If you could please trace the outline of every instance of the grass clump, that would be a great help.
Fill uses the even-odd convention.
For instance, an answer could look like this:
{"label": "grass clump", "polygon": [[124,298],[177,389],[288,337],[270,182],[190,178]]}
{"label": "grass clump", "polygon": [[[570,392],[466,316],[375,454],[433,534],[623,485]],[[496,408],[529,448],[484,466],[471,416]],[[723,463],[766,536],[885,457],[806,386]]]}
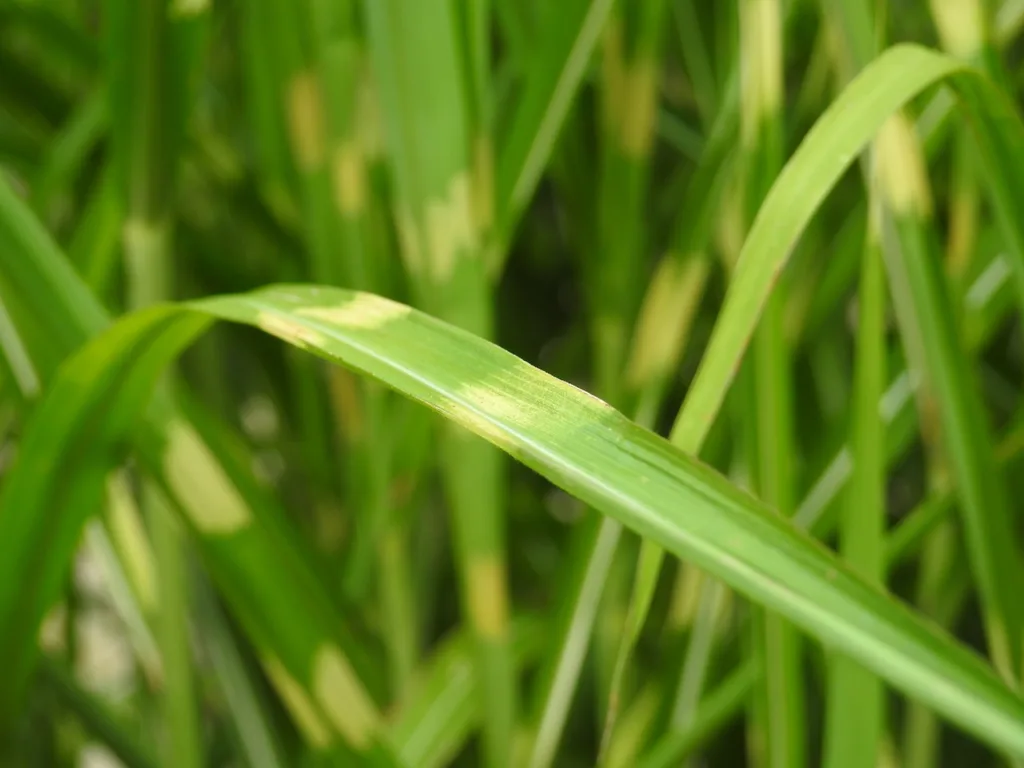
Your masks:
{"label": "grass clump", "polygon": [[724,2],[321,0],[239,2],[11,0],[0,7],[0,404],[4,433],[0,511],[0,647],[11,675],[0,692],[0,756],[10,765],[74,765],[96,749],[126,765],[665,766],[694,761],[761,766],[920,767],[1024,759],[1023,538],[1014,470],[1021,454],[1020,311],[1024,303],[1024,125],[1019,108],[1020,3],[743,0]]}

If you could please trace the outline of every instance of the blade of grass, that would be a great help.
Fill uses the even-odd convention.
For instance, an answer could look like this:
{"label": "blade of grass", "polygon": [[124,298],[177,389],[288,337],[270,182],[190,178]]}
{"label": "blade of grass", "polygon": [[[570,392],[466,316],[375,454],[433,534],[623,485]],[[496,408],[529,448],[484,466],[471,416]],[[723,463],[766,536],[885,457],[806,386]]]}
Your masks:
{"label": "blade of grass", "polygon": [[[953,489],[948,486],[934,489],[935,492],[909,513],[890,533],[886,546],[887,556],[891,566],[908,558],[920,544],[924,537],[948,515],[952,513],[956,498]],[[1019,422],[1003,436],[996,448],[996,456],[1001,472],[1004,476],[1019,458],[1024,446],[1024,427]]]}
{"label": "blade of grass", "polygon": [[54,200],[61,191],[66,193],[87,159],[88,155],[95,147],[106,127],[107,116],[105,94],[96,91],[86,99],[50,145],[45,164],[40,168],[32,185],[32,205],[42,216],[47,217]]}
{"label": "blade of grass", "polygon": [[657,682],[648,682],[638,693],[630,705],[620,716],[619,723],[608,746],[606,761],[609,768],[621,768],[634,765],[642,747],[654,726],[657,715],[660,695]]}
{"label": "blade of grass", "polygon": [[91,290],[109,306],[115,303],[110,300],[113,281],[120,257],[121,233],[123,229],[123,204],[119,187],[112,165],[108,163],[103,172],[67,246],[67,255]]}
{"label": "blade of grass", "polygon": [[675,28],[678,34],[681,52],[690,79],[693,85],[695,99],[704,125],[710,125],[718,110],[718,97],[713,69],[699,20],[693,0],[680,0],[674,4]]}
{"label": "blade of grass", "polygon": [[[103,423],[107,430],[97,447],[129,427],[164,365],[209,324],[206,313],[253,325],[378,378],[490,440],[579,497],[774,610],[995,747],[1012,754],[1024,754],[1024,704],[976,656],[849,571],[835,556],[718,475],[594,398],[527,365],[507,352],[456,328],[380,297],[320,287],[282,286],[247,296],[213,298],[191,303],[184,311],[166,305],[130,315],[78,353],[59,375],[24,440],[18,466],[4,490],[3,508],[29,509],[40,503],[54,515],[81,508],[57,505],[39,464],[62,460],[53,450],[72,451],[89,423]],[[21,533],[12,525],[11,553],[20,551]],[[0,524],[17,518],[0,513]],[[4,561],[0,567],[19,567],[17,562]]]}
{"label": "blade of grass", "polygon": [[[87,543],[101,565],[118,612],[130,636],[141,667],[151,682],[159,677],[159,656],[146,617],[152,617],[157,605],[156,582],[152,555],[123,473],[117,473],[108,478],[106,510],[102,525],[93,525],[86,533]],[[22,399],[26,402],[34,402],[40,394],[40,380],[29,354],[5,309],[0,302],[0,348]]]}
{"label": "blade of grass", "polygon": [[598,251],[585,272],[589,281],[596,387],[603,397],[613,403],[620,402],[621,373],[642,287],[637,283],[643,273],[636,268],[637,255],[646,252],[642,212],[646,202],[658,93],[663,21],[668,11],[667,0],[652,0],[627,19],[624,11],[613,12],[604,39],[602,83],[602,153],[596,219]]}
{"label": "blade of grass", "polygon": [[542,173],[550,158],[567,114],[584,77],[587,66],[614,4],[613,0],[570,0],[554,6],[548,11],[539,55],[531,56],[526,85],[511,118],[508,134],[500,140],[496,171],[495,204],[496,217],[495,246],[487,258],[490,273],[500,276],[513,233],[540,181]]}
{"label": "blade of grass", "polygon": [[[998,266],[1003,262],[1000,257],[993,262],[993,268],[982,273],[967,292],[965,326],[976,330],[968,336],[972,350],[977,350],[989,339],[1000,321],[1007,316],[1011,303],[1008,299],[1010,280],[1009,268]],[[830,535],[837,520],[829,512],[852,473],[852,456],[847,446],[838,451],[826,465],[805,495],[794,518],[796,523],[823,538]],[[893,378],[879,404],[879,410],[887,429],[888,459],[890,465],[908,446],[916,425],[917,414],[913,406],[914,389],[909,372],[904,369]],[[976,306],[972,301],[972,297],[978,297]]]}
{"label": "blade of grass", "polygon": [[[915,598],[915,602],[925,614],[930,616],[942,626],[949,626],[962,608],[965,596],[962,590],[956,589],[957,575],[964,576],[964,568],[958,575],[956,564],[960,560],[955,528],[947,522],[929,536],[921,556]],[[936,763],[940,747],[940,724],[934,714],[913,702],[908,709],[904,722],[902,748],[904,763],[909,768],[924,768]]]}
{"label": "blade of grass", "polygon": [[211,591],[205,584],[198,591],[198,611],[203,621],[204,630],[203,639],[218,686],[232,713],[236,737],[251,768],[282,768],[286,764],[283,760],[279,737],[269,717],[265,704],[255,686],[252,672],[241,655],[225,618]]}
{"label": "blade of grass", "polygon": [[622,526],[613,519],[592,514],[581,524],[587,526],[575,540],[578,549],[570,551],[567,557],[568,566],[559,580],[566,586],[564,599],[560,599],[552,645],[553,649],[541,671],[529,764],[533,768],[549,767],[554,760],[589,644],[608,574],[621,536]]}
{"label": "blade of grass", "polygon": [[[853,475],[846,491],[840,530],[840,555],[868,581],[884,584],[884,540],[886,509],[884,427],[878,404],[883,394],[885,378],[885,281],[876,215],[871,217],[864,249],[859,290],[855,404],[852,419]],[[844,658],[835,658],[830,662],[824,763],[831,768],[874,768],[878,762],[884,725],[884,690],[876,677]]]}
{"label": "blade of grass", "polygon": [[669,768],[677,765],[704,742],[721,729],[722,725],[740,712],[748,700],[752,689],[758,682],[761,672],[756,661],[748,661],[735,670],[703,698],[690,723],[684,728],[671,731],[657,741],[649,753],[638,763],[643,768]]}
{"label": "blade of grass", "polygon": [[254,154],[263,193],[275,210],[288,209],[293,192],[298,186],[289,154],[290,150],[284,111],[280,107],[281,77],[282,62],[280,56],[268,54],[267,41],[274,42],[274,14],[268,10],[271,6],[257,3],[252,6],[261,12],[246,12],[242,14],[240,37],[240,51],[245,65],[242,69],[246,100],[246,112],[251,128],[255,145]]}
{"label": "blade of grass", "polygon": [[[247,6],[246,12],[263,18],[250,21],[253,35],[262,35],[259,40],[267,65],[260,84],[272,90],[275,112],[284,116],[291,163],[288,168],[296,178],[302,241],[305,247],[305,274],[330,284],[341,284],[342,266],[337,247],[338,243],[326,134],[324,86],[311,43],[310,1],[290,2],[283,0],[261,0]],[[333,447],[329,425],[324,418],[324,413],[331,413],[320,367],[302,358],[296,358],[291,371],[302,394],[299,403],[307,466],[321,496],[330,494],[336,474],[334,462],[329,460]],[[276,168],[279,161],[273,124],[266,124],[262,141],[269,162]]]}
{"label": "blade of grass", "polygon": [[[741,149],[745,222],[752,221],[781,168],[783,155],[783,33],[781,4],[776,0],[739,0],[741,89]],[[795,507],[793,414],[790,353],[784,335],[784,311],[788,288],[786,283],[775,288],[763,311],[752,345],[752,360],[754,456],[752,463],[754,485],[761,499],[783,516],[791,516]],[[799,638],[792,626],[770,613],[758,611],[753,620],[755,653],[761,656],[764,673],[757,695],[761,700],[752,709],[757,738],[750,745],[755,765],[797,768],[805,763],[806,741]]]}
{"label": "blade of grass", "polygon": [[[380,764],[393,764],[377,735],[379,715],[343,655],[329,644],[324,644],[313,653],[310,687],[317,698],[310,701],[294,681],[290,681],[282,663],[271,656],[265,661],[272,678],[284,688],[284,694],[302,715],[299,719],[321,748],[332,741],[332,727],[368,758]],[[68,501],[78,518],[75,524],[50,527],[44,518],[32,521],[12,512],[2,516],[16,531],[19,539],[28,532],[31,550],[46,553],[47,557],[35,560],[37,578],[30,578],[32,590],[23,590],[16,602],[5,596],[4,604],[14,608],[4,619],[4,628],[13,627],[13,618],[36,626],[44,608],[52,602],[83,517],[93,510],[102,488],[102,478],[119,451],[110,443],[105,449],[83,451],[72,444],[70,449],[82,456],[82,473],[76,473],[79,481],[57,491],[57,497]],[[225,524],[234,535],[234,546],[238,546],[238,522],[245,528],[249,522],[248,511],[232,502],[207,508],[192,506],[185,511],[202,531],[218,531],[218,539],[224,540]],[[184,427],[180,423],[171,431],[166,458],[157,453],[154,468],[162,463],[171,477],[192,468],[184,465],[181,447],[173,444],[182,439]],[[125,372],[122,364],[107,366],[108,358],[99,360],[99,367],[86,374],[86,381],[98,375],[100,381],[117,382]],[[34,632],[20,639],[16,632],[7,632],[12,658],[23,658],[32,651]],[[28,459],[29,472],[37,474],[36,491],[26,488],[30,495],[42,490],[45,498],[50,492],[38,485],[51,475],[44,467]],[[22,677],[5,690],[5,709],[24,687],[25,665],[20,665]],[[251,537],[245,557],[261,563],[268,554]],[[155,338],[173,342],[181,340],[182,331],[197,324],[192,321],[166,335],[157,330]],[[292,648],[308,641],[301,625],[288,628]],[[262,594],[257,598],[260,614],[271,621],[274,606]],[[155,340],[151,328],[139,338],[130,327],[126,336],[130,346],[146,339]],[[102,429],[122,430],[129,425],[115,418]],[[14,557],[10,567],[28,572],[21,557]],[[13,500],[19,493],[12,485],[12,509],[20,511],[28,508]],[[194,473],[188,475],[194,493],[202,491]],[[134,382],[150,389],[155,382],[155,376],[148,376],[146,380]],[[52,432],[52,422],[39,437],[45,444]],[[250,629],[258,643],[267,630],[257,634],[250,623]],[[59,375],[51,391],[62,389]],[[28,457],[35,451],[23,442]],[[34,546],[41,537],[48,547]],[[132,391],[123,392],[129,400],[135,396]],[[144,451],[148,461],[154,458],[152,453]],[[102,438],[90,429],[91,437]],[[237,591],[232,595],[237,601],[240,596]],[[152,350],[142,356],[151,358]],[[277,543],[278,556],[283,553]],[[68,466],[65,456],[62,466]]]}
{"label": "blade of grass", "polygon": [[738,134],[738,84],[734,77],[729,84],[721,107],[711,127],[706,149],[686,189],[669,251],[661,260],[652,277],[640,307],[625,375],[626,391],[638,394],[639,402],[652,409],[657,409],[676,372],[711,266],[707,255],[714,216],[733,168],[732,149]]}
{"label": "blade of grass", "polygon": [[[425,664],[417,672],[413,686],[392,717],[390,731],[400,757],[406,765],[422,768],[441,768],[452,763],[481,717],[480,697],[482,693],[475,670],[472,639],[468,633],[459,633],[442,641]],[[513,622],[513,648],[519,668],[529,665],[540,653],[544,637],[541,626],[530,617],[517,617]]]}

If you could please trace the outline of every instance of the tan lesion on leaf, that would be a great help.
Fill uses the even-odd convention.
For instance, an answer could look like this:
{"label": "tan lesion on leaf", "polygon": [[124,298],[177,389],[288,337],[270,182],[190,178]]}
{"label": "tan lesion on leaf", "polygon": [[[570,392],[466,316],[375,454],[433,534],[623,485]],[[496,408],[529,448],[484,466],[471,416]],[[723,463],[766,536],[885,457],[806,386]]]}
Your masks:
{"label": "tan lesion on leaf", "polygon": [[172,0],[168,10],[168,14],[170,18],[182,19],[192,17],[196,17],[209,11],[210,7],[210,0]]}
{"label": "tan lesion on leaf", "polygon": [[359,143],[368,162],[372,162],[383,154],[383,123],[380,112],[380,108],[376,85],[371,68],[365,56],[356,92],[356,127]]}
{"label": "tan lesion on leaf", "polygon": [[110,475],[107,480],[107,524],[111,538],[115,542],[130,582],[134,588],[141,607],[147,615],[154,615],[158,608],[158,578],[154,563],[155,557],[144,527],[139,510],[131,493],[126,476],[121,471]]}
{"label": "tan lesion on leaf", "polygon": [[293,77],[288,87],[286,108],[293,152],[301,169],[306,172],[320,168],[324,164],[325,152],[324,119],[321,93],[319,79],[314,71],[301,71]]}
{"label": "tan lesion on leaf", "polygon": [[648,55],[641,53],[632,61],[626,57],[623,37],[624,33],[621,18],[615,17],[608,23],[602,42],[603,117],[606,131],[617,142],[623,154],[637,161],[648,157],[653,140],[657,100],[657,63]]}
{"label": "tan lesion on leaf", "polygon": [[498,558],[492,555],[477,554],[471,558],[467,569],[469,610],[470,618],[477,633],[482,637],[489,640],[498,640],[504,638],[507,632],[508,618],[506,575],[505,568]]}
{"label": "tan lesion on leaf", "polygon": [[333,150],[332,173],[335,203],[342,215],[353,218],[364,213],[366,204],[367,192],[365,156],[358,140],[352,139],[341,143]]}
{"label": "tan lesion on leaf", "polygon": [[421,240],[421,235],[412,211],[405,205],[399,202],[395,209],[395,222],[404,260],[406,267],[413,276],[422,276],[424,272],[423,246]]}
{"label": "tan lesion on leaf", "polygon": [[353,299],[339,306],[323,307],[310,307],[298,309],[297,314],[343,327],[367,330],[378,329],[387,324],[405,318],[411,311],[411,307],[380,296],[367,293],[356,293]]}
{"label": "tan lesion on leaf", "polygon": [[[596,422],[612,411],[611,406],[593,395],[567,382],[556,379],[523,363],[513,369],[490,376],[484,381],[464,384],[457,390],[459,404],[451,414],[471,430],[502,446],[511,446],[517,441],[502,424],[517,432],[543,431],[549,433],[564,425],[566,430],[584,424],[584,416]],[[528,392],[532,393],[532,398],[523,396]]]}
{"label": "tan lesion on leaf", "polygon": [[291,676],[276,657],[266,654],[262,660],[262,664],[271,682],[294,719],[296,725],[307,741],[315,750],[326,750],[333,741],[333,734],[302,686]]}
{"label": "tan lesion on leaf", "polygon": [[782,34],[781,11],[779,0],[743,0],[741,7],[740,29],[741,37],[741,132],[744,145],[750,146],[756,143],[759,130],[766,119],[771,119],[781,107],[783,87],[782,64]]}
{"label": "tan lesion on leaf", "polygon": [[439,284],[447,283],[459,258],[473,256],[478,248],[477,233],[474,220],[471,179],[466,170],[454,174],[442,197],[427,203],[424,214],[427,247],[431,277]]}
{"label": "tan lesion on leaf", "polygon": [[350,444],[355,444],[361,442],[364,436],[363,405],[356,375],[349,371],[338,366],[332,366],[330,370],[328,380],[338,422],[346,441]]}
{"label": "tan lesion on leaf", "polygon": [[477,229],[482,233],[489,232],[494,222],[494,157],[493,146],[488,135],[479,135],[474,143],[473,182],[473,212]]}
{"label": "tan lesion on leaf", "polygon": [[602,112],[606,130],[610,133],[617,134],[626,99],[625,85],[625,61],[623,37],[623,27],[621,19],[616,14],[608,22],[601,41],[602,52],[601,63],[602,87]]}
{"label": "tan lesion on leaf", "polygon": [[260,312],[255,321],[257,326],[262,330],[281,339],[303,346],[314,347],[320,347],[324,344],[325,340],[321,334],[299,322],[273,312]]}
{"label": "tan lesion on leaf", "polygon": [[236,488],[209,448],[188,424],[176,419],[167,426],[167,443],[164,451],[163,466],[169,488],[186,514],[200,532],[207,535],[227,535],[236,533],[251,524],[251,515],[248,507]]}
{"label": "tan lesion on leaf", "polygon": [[624,89],[628,99],[622,118],[620,132],[623,151],[629,157],[639,160],[649,157],[653,141],[657,106],[658,68],[657,64],[651,57],[644,55],[632,63],[624,73]]}
{"label": "tan lesion on leaf", "polygon": [[371,745],[380,725],[380,716],[348,660],[337,647],[326,642],[317,650],[313,662],[312,687],[316,698],[330,722],[349,744],[357,749],[364,749]]}
{"label": "tan lesion on leaf", "polygon": [[930,0],[931,13],[937,27],[943,47],[953,55],[966,60],[978,55],[982,48],[984,39],[984,15],[983,0]]}
{"label": "tan lesion on leaf", "polygon": [[913,125],[903,113],[893,114],[883,125],[875,142],[874,172],[876,181],[887,204],[897,215],[929,217],[932,211],[932,201],[923,153]]}
{"label": "tan lesion on leaf", "polygon": [[670,374],[677,363],[682,341],[687,335],[701,296],[709,269],[708,261],[702,254],[692,254],[684,260],[674,254],[668,254],[659,265],[653,277],[650,290],[639,315],[632,354],[627,370],[627,380],[631,387],[640,388],[653,380]]}

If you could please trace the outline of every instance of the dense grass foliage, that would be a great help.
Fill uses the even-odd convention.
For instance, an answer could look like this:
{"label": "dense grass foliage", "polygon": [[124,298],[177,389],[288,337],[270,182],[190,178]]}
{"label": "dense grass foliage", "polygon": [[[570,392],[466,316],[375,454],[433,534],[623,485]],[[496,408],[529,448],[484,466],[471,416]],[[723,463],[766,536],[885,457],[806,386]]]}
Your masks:
{"label": "dense grass foliage", "polygon": [[1024,123],[1020,110],[1022,3],[1014,0],[558,0],[0,0],[0,656],[0,764],[22,766],[589,766],[731,765],[856,768],[1017,764],[1024,759],[1024,532],[1018,471],[1024,442]]}

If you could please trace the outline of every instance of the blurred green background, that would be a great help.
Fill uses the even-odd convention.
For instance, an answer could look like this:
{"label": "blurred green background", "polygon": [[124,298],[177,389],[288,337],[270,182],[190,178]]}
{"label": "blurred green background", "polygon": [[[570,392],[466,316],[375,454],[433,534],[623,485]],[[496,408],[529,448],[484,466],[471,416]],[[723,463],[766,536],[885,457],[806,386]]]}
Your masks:
{"label": "blurred green background", "polygon": [[[40,524],[40,540],[10,552],[0,610],[13,682],[0,701],[0,756],[11,765],[237,766],[352,765],[562,765],[948,766],[1007,764],[1007,758],[808,640],[793,627],[675,558],[650,571],[657,551],[527,468],[386,388],[244,325],[215,325],[160,380],[157,399],[180,427],[177,475],[151,471],[159,431],[140,421],[115,472],[93,468],[85,437],[45,477],[16,461],[33,415],[64,361],[113,319],[152,305],[299,282],[369,291],[415,306],[603,399],[644,427],[668,436],[713,334],[745,333],[718,314],[728,291],[748,300],[757,331],[705,437],[673,441],[824,541],[867,581],[881,585],[979,654],[1018,692],[1024,655],[1019,461],[1022,450],[1020,295],[1024,270],[1020,118],[1022,1],[969,0],[0,0],[0,428],[0,483],[30,471],[80,522]],[[823,201],[787,178],[793,208],[810,220],[792,251],[772,251],[767,219],[760,254],[738,259],[761,204],[812,127],[855,77],[893,44],[910,42],[942,52],[971,70],[963,87],[905,85],[911,99],[839,178]],[[308,686],[272,654],[289,647],[308,665],[317,639],[335,640],[360,693],[312,713]],[[239,503],[261,522],[251,541],[206,534],[180,522],[190,503],[219,510]],[[874,108],[869,94],[816,129],[839,138]],[[101,507],[55,492],[80,476],[105,489]],[[889,59],[875,82],[912,83],[911,59]],[[742,281],[760,267],[781,270],[769,299]],[[8,490],[3,531],[20,525]],[[381,744],[359,743],[368,720]]]}

